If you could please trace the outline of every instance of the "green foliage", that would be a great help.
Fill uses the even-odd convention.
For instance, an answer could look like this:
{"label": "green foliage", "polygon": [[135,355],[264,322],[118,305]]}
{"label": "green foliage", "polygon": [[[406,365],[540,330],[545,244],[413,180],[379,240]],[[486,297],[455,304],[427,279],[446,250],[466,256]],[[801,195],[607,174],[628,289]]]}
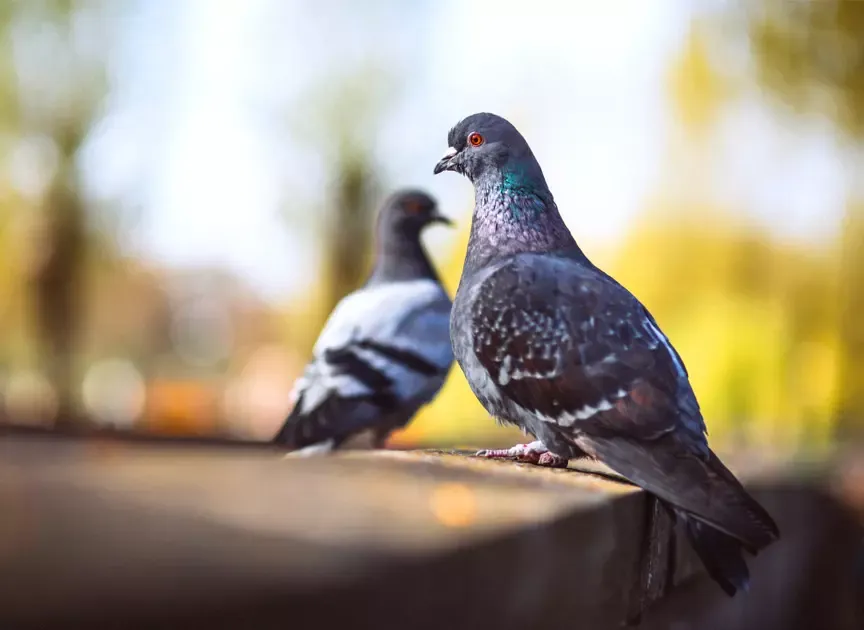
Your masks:
{"label": "green foliage", "polygon": [[827,114],[852,136],[860,138],[864,133],[864,4],[858,0],[826,0],[799,2],[784,0],[764,0],[746,4],[750,7],[747,24],[756,62],[756,77],[760,83],[774,91],[784,103],[799,111],[813,111]]}

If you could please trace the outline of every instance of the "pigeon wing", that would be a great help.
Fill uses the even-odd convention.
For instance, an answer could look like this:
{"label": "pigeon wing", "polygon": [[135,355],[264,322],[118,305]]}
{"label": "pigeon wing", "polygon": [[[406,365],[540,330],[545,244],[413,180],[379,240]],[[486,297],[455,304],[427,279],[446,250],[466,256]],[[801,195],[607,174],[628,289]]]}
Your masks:
{"label": "pigeon wing", "polygon": [[[473,351],[503,395],[534,415],[565,430],[583,431],[587,428],[649,439],[681,428],[694,436],[697,447],[706,452],[704,426],[682,362],[642,305],[632,295],[601,272],[566,259],[536,255],[520,255],[501,266],[484,279],[472,304]],[[689,415],[678,412],[682,402]],[[620,407],[619,413],[600,414]]]}
{"label": "pigeon wing", "polygon": [[294,389],[295,407],[277,440],[303,446],[373,427],[384,418],[401,412],[410,413],[431,398],[440,388],[453,359],[448,334],[450,301],[438,283],[429,279],[380,285],[362,289],[344,298],[333,312],[315,345],[312,360]]}

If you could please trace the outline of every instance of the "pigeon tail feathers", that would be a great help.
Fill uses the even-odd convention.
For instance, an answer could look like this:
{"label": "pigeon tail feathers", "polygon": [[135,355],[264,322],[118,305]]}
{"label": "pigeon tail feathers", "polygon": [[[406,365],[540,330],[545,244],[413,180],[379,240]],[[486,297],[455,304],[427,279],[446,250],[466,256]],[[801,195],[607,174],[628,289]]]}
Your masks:
{"label": "pigeon tail feathers", "polygon": [[723,510],[725,517],[722,521],[723,529],[740,541],[753,555],[768,546],[779,538],[779,528],[771,516],[746,490],[740,482],[726,467],[713,451],[711,451],[707,468],[713,473],[711,494],[715,496],[718,504],[728,508]]}
{"label": "pigeon tail feathers", "polygon": [[748,591],[750,578],[748,566],[742,556],[742,545],[738,540],[721,531],[707,525],[682,513],[688,538],[692,546],[705,568],[708,574],[730,598],[738,591]]}

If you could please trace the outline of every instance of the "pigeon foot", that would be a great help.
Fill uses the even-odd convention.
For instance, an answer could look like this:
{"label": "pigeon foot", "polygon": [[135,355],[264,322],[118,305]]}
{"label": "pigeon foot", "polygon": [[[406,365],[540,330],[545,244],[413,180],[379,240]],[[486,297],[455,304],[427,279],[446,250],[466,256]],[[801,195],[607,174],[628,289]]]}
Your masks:
{"label": "pigeon foot", "polygon": [[526,444],[518,444],[508,449],[490,449],[478,451],[475,456],[491,459],[509,459],[523,463],[527,463],[545,467],[560,468],[567,467],[568,459],[559,456],[552,453],[539,441]]}

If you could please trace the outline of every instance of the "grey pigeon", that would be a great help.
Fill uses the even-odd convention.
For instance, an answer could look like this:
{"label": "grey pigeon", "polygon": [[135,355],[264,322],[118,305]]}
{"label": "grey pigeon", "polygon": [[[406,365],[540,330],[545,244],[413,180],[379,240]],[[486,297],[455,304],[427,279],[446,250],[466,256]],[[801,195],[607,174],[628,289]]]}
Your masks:
{"label": "grey pigeon", "polygon": [[359,434],[372,432],[376,446],[381,446],[392,430],[407,424],[420,407],[431,401],[441,388],[453,361],[449,335],[450,300],[424,250],[420,237],[424,227],[434,223],[451,224],[437,209],[437,204],[428,194],[414,190],[404,190],[390,196],[379,213],[377,224],[376,258],[371,275],[363,286],[340,301],[330,316],[314,347],[312,359],[294,388],[295,406],[274,441],[307,454],[330,451]]}
{"label": "grey pigeon", "polygon": [[589,261],[563,222],[540,167],[523,136],[506,119],[483,112],[463,119],[448,134],[450,148],[433,172],[456,171],[468,177],[475,187],[475,206],[464,267],[453,308],[450,332],[456,358],[477,398],[492,416],[532,434],[538,441],[499,451],[480,451],[479,455],[510,458],[550,466],[566,466],[569,458],[592,457],[659,498],[683,521],[690,540],[712,578],[730,595],[749,586],[749,572],[740,549],[755,553],[780,537],[773,519],[748,493],[708,446],[704,421],[682,360],[647,309],[625,288]]}

